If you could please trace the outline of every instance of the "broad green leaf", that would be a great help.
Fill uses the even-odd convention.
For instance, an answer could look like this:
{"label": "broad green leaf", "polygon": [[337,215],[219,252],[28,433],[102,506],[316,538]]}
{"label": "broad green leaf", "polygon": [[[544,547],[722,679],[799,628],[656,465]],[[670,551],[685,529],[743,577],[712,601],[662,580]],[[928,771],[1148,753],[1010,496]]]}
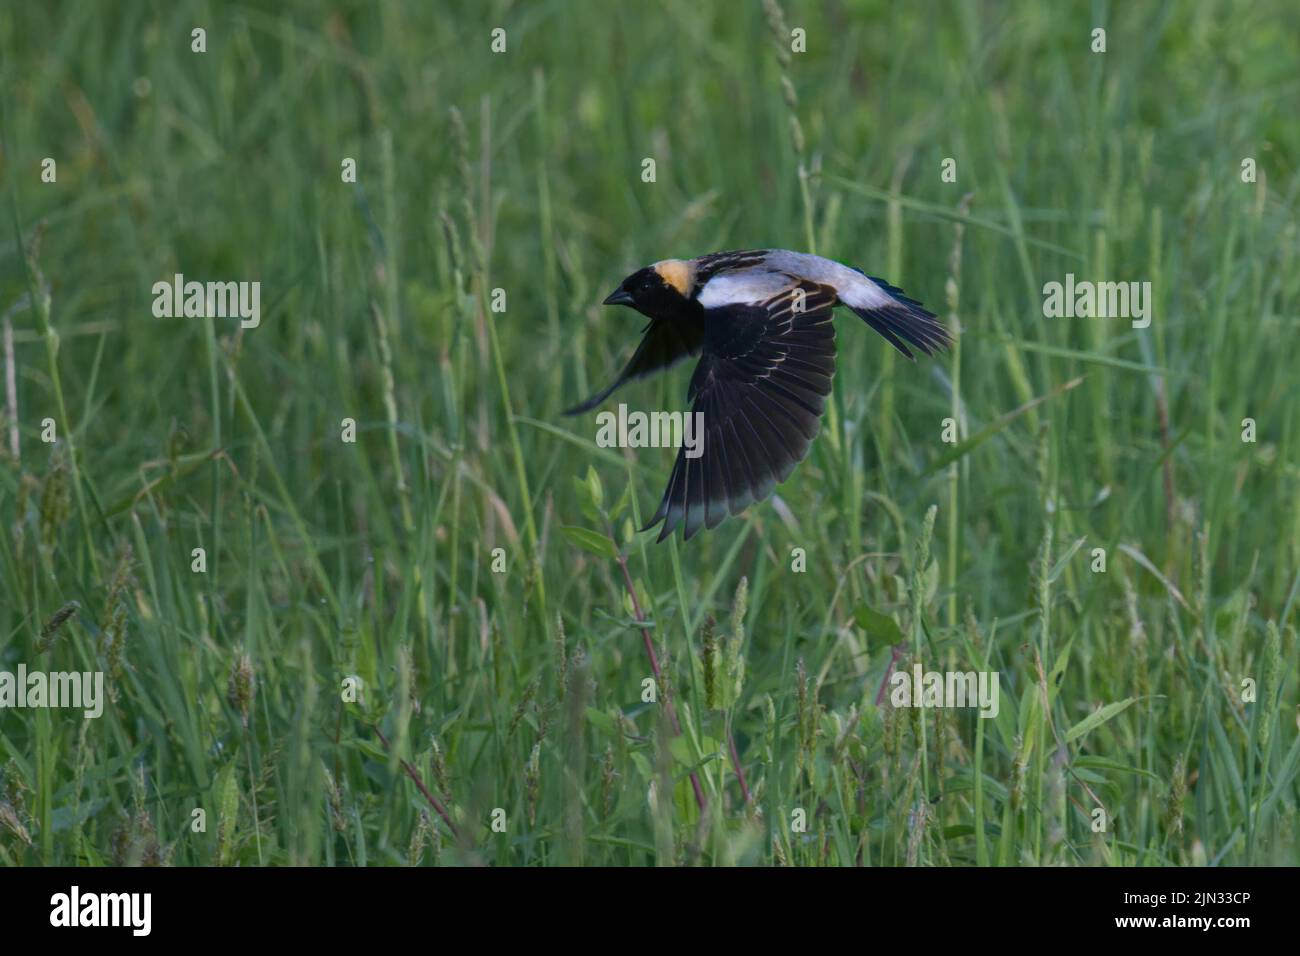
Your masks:
{"label": "broad green leaf", "polygon": [[899,627],[892,617],[878,612],[864,604],[856,607],[853,612],[854,619],[871,640],[878,641],[882,644],[892,646],[903,642],[904,638]]}
{"label": "broad green leaf", "polygon": [[632,483],[629,481],[624,484],[623,491],[609,512],[611,520],[617,520],[630,502]]}
{"label": "broad green leaf", "polygon": [[613,719],[607,714],[595,708],[589,707],[586,710],[586,716],[589,723],[595,728],[605,733],[610,734],[614,732],[615,725]]}
{"label": "broad green leaf", "polygon": [[598,509],[592,498],[592,490],[589,482],[575,475],[572,479],[580,509],[587,520],[593,523],[599,523],[601,519]]}
{"label": "broad green leaf", "polygon": [[932,559],[923,576],[923,599],[922,606],[927,607],[932,604],[937,593],[940,576],[939,564],[937,559]]}
{"label": "broad green leaf", "polygon": [[562,533],[574,544],[595,555],[612,559],[618,557],[618,550],[613,541],[606,535],[580,526],[566,525],[561,528]]}
{"label": "broad green leaf", "polygon": [[669,748],[670,753],[675,760],[689,770],[695,770],[699,765],[719,756],[721,748],[717,740],[708,736],[703,736],[700,740],[700,756],[697,760],[690,742],[683,736],[677,736],[670,741]]}
{"label": "broad green leaf", "polygon": [[1126,709],[1140,698],[1134,696],[1102,706],[1069,729],[1064,738],[1065,743],[1070,743],[1109,720]]}
{"label": "broad green leaf", "polygon": [[601,508],[604,502],[603,489],[599,476],[593,466],[589,465],[587,470],[586,481],[590,493],[591,501],[597,509]]}

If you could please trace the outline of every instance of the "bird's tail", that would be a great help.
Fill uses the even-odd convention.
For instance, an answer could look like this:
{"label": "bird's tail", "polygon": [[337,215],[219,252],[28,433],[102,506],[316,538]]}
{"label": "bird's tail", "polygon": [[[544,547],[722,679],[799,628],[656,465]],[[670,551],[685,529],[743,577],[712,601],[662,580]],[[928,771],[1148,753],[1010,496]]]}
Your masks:
{"label": "bird's tail", "polygon": [[952,342],[950,331],[917,301],[904,295],[902,290],[876,277],[866,277],[888,296],[886,301],[855,304],[844,301],[854,312],[908,358],[913,359],[908,343],[929,356],[950,346]]}

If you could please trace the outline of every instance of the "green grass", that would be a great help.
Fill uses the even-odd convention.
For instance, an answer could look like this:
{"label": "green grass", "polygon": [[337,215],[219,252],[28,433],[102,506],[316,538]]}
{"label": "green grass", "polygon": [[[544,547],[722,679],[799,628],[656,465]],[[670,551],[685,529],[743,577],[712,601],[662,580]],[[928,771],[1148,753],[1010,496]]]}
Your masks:
{"label": "green grass", "polygon": [[[335,4],[8,4],[0,13],[1,312],[12,311],[19,456],[0,438],[0,669],[104,670],[113,696],[97,721],[67,710],[0,710],[0,864],[447,864],[1149,865],[1299,863],[1296,598],[1300,587],[1300,406],[1293,345],[1300,328],[1297,18],[1290,3],[785,3],[787,25],[807,30],[807,52],[780,61],[763,5],[667,2],[618,11],[594,2]],[[767,245],[816,250],[897,283],[961,329],[960,346],[937,360],[906,363],[851,314],[839,318],[835,396],[811,455],[771,502],[687,543],[634,534],[662,494],[672,451],[597,449],[594,418],[559,415],[614,374],[641,324],[596,303],[631,269],[666,256]],[[1000,715],[874,706],[892,656],[901,668],[999,671]],[[178,272],[199,280],[262,281],[262,322],[152,317],[152,284]],[[1154,321],[1043,318],[1043,284],[1078,278],[1152,282]],[[687,371],[621,391],[633,407],[683,409]],[[656,703],[643,702],[650,642],[663,672]],[[74,600],[80,607],[40,650],[45,623]],[[207,54],[190,52],[193,27],[207,28]],[[1107,53],[1089,51],[1094,26],[1107,28]],[[340,182],[343,157],[357,160],[358,183]],[[361,678],[360,700],[342,701],[347,676]],[[492,28],[507,30],[507,52],[490,53]],[[57,160],[57,183],[40,182],[43,158]],[[252,699],[235,674],[247,655]]]}

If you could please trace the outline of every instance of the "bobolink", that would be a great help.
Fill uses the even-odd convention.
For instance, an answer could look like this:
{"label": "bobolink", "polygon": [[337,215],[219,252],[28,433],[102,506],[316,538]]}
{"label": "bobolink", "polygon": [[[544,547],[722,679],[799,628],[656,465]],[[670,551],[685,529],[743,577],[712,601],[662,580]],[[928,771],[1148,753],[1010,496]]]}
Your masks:
{"label": "bobolink", "polygon": [[816,255],[777,249],[715,253],[688,260],[666,259],[631,273],[603,303],[629,306],[649,318],[641,343],[612,385],[565,413],[571,415],[591,410],[622,384],[670,367],[689,356],[701,356],[687,390],[693,412],[703,412],[703,454],[692,460],[680,449],[661,503],[643,531],[665,522],[657,540],[663,542],[683,520],[685,540],[768,496],[805,456],[817,432],[835,369],[833,307],[845,304],[908,358],[913,358],[909,344],[929,356],[950,344],[949,332],[921,304],[882,280]]}

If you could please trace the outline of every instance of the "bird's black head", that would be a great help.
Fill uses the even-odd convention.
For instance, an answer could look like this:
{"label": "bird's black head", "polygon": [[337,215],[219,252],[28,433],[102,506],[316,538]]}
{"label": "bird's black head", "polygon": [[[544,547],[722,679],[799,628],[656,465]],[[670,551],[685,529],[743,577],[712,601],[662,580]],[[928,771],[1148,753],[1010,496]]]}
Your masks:
{"label": "bird's black head", "polygon": [[633,272],[604,300],[604,304],[628,306],[651,318],[660,317],[681,309],[687,305],[693,279],[693,271],[688,264],[680,260],[666,260]]}

